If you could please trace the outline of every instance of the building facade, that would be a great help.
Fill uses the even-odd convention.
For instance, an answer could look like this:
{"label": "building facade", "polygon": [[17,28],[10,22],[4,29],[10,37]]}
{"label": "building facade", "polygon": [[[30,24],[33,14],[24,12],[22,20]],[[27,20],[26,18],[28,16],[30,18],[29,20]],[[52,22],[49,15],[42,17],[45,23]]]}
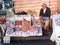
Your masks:
{"label": "building facade", "polygon": [[57,12],[57,2],[59,1],[55,0],[13,0],[14,2],[14,8],[16,13],[20,11],[21,10],[25,11],[30,10],[35,11],[37,14],[38,16],[41,8],[42,3],[46,3],[49,8],[50,6],[51,10],[51,15]]}

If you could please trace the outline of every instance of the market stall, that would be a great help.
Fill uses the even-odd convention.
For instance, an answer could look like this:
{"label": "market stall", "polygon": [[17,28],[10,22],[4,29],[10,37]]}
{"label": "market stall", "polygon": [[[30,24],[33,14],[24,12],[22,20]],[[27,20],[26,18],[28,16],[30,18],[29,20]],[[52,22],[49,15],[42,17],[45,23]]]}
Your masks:
{"label": "market stall", "polygon": [[[5,22],[7,29],[6,27],[6,32],[5,36],[10,37],[23,37],[36,36],[42,36],[42,30],[41,26],[38,21],[39,21],[39,17],[35,17],[31,18],[31,16],[25,15],[19,15],[21,16],[17,15],[12,16],[14,17],[10,17],[6,18],[6,24]],[[33,23],[32,27],[31,24],[31,23]]]}

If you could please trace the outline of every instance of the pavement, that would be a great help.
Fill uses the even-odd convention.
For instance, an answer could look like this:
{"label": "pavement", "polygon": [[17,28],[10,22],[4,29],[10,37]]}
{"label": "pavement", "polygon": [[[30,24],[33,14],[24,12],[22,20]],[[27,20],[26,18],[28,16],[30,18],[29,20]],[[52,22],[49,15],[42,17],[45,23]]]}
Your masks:
{"label": "pavement", "polygon": [[28,40],[30,41],[26,40],[28,41],[12,41],[12,43],[8,44],[2,44],[5,45],[55,45],[55,43],[49,40]]}

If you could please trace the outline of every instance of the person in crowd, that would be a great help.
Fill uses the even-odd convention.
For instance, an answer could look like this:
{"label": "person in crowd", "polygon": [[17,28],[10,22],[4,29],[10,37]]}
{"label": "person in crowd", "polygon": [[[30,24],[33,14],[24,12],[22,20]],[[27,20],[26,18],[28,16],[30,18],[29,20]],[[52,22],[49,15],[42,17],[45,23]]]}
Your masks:
{"label": "person in crowd", "polygon": [[49,27],[49,23],[51,12],[50,8],[46,6],[48,5],[45,3],[44,4],[43,2],[42,7],[40,10],[40,14],[39,14],[42,27],[43,27],[43,34],[48,34]]}

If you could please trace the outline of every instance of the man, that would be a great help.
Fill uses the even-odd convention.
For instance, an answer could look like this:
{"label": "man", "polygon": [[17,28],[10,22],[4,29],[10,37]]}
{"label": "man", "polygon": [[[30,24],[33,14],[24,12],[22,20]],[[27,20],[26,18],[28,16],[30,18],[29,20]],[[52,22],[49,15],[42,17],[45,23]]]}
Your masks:
{"label": "man", "polygon": [[46,7],[48,6],[44,3],[43,2],[42,7],[40,11],[40,15],[39,13],[40,17],[40,19],[42,26],[44,30],[44,33],[48,33],[46,32],[50,29],[48,29],[49,25],[49,20],[51,13],[51,11],[49,7]]}

